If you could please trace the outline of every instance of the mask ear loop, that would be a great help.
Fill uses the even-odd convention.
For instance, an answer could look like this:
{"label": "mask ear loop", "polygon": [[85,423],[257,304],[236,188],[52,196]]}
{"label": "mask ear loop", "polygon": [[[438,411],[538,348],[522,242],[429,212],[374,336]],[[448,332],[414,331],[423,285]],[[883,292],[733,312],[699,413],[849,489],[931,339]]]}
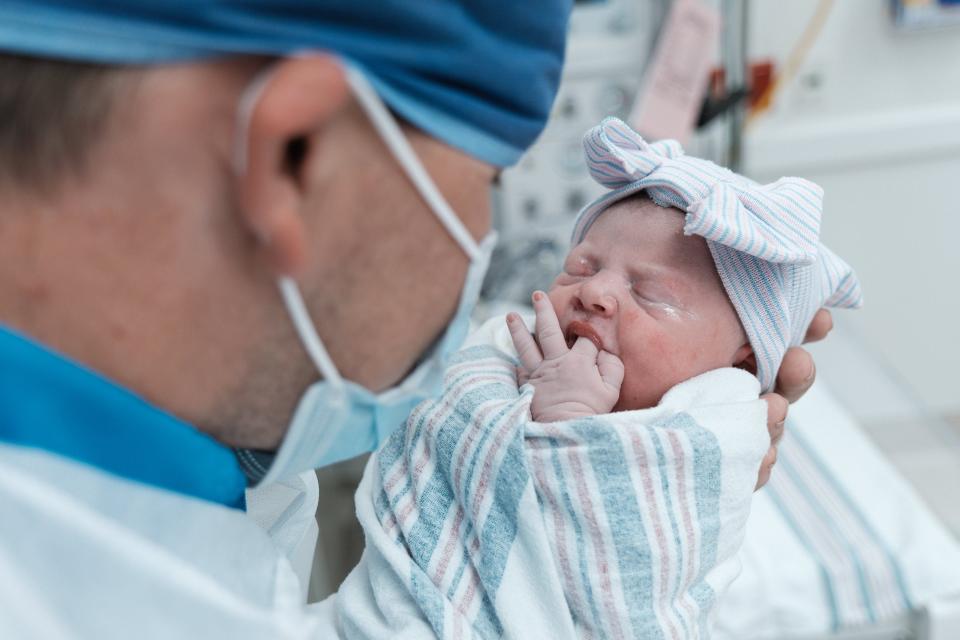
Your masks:
{"label": "mask ear loop", "polygon": [[[280,276],[277,283],[283,300],[295,329],[305,350],[324,380],[337,387],[344,387],[344,381],[319,337],[296,282],[288,276]],[[249,125],[256,106],[276,67],[271,66],[259,73],[241,97],[238,107],[238,126],[233,148],[232,163],[235,174],[239,177],[243,177],[247,171],[249,150],[248,139]],[[261,237],[263,243],[269,239]]]}
{"label": "mask ear loop", "polygon": [[[345,77],[361,106],[391,152],[415,187],[445,228],[473,262],[483,259],[483,252],[437,188],[388,109],[363,74],[344,62]],[[279,290],[294,326],[306,351],[323,378],[331,384],[342,388],[344,382],[318,335],[296,282],[288,276],[280,276],[278,280]],[[261,72],[241,98],[238,108],[238,130],[235,139],[233,161],[235,173],[242,177],[247,170],[249,150],[247,136],[253,112],[273,72],[272,67]]]}
{"label": "mask ear loop", "polygon": [[346,78],[361,106],[395,158],[403,169],[415,187],[449,233],[473,262],[482,258],[482,252],[476,241],[439,191],[427,172],[394,118],[365,76],[357,69],[346,63],[344,67]]}

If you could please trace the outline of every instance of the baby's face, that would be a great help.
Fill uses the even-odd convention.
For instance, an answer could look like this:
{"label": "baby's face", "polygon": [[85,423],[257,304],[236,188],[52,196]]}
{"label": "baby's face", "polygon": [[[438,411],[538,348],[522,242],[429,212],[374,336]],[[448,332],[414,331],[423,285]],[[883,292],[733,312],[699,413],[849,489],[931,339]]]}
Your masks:
{"label": "baby's face", "polygon": [[614,410],[640,409],[656,405],[667,390],[678,383],[709,370],[741,363],[751,352],[744,330],[725,292],[704,239],[683,234],[683,214],[676,209],[659,207],[645,197],[621,200],[595,222],[582,242],[568,254],[563,270],[548,293],[569,344],[584,335],[621,359],[626,370],[619,400]]}

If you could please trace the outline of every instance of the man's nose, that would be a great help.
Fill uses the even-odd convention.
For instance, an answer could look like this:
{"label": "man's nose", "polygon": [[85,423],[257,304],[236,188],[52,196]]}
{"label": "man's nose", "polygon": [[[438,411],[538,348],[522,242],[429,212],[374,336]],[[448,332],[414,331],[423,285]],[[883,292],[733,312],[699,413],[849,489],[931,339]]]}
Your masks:
{"label": "man's nose", "polygon": [[617,311],[618,303],[616,292],[617,283],[611,275],[601,271],[582,283],[579,293],[580,303],[585,310],[595,313],[604,317],[610,317]]}

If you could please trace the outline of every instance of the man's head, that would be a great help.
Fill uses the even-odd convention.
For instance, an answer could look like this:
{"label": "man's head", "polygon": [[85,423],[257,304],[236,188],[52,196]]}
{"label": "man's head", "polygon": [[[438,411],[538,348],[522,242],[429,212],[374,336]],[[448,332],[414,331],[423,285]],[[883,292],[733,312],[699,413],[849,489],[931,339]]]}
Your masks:
{"label": "man's head", "polygon": [[[407,180],[349,93],[339,61],[327,55],[276,61],[247,128],[248,169],[239,177],[232,166],[239,100],[268,62],[260,57],[104,72],[103,81],[118,84],[108,92],[97,134],[68,169],[35,181],[15,180],[3,186],[0,217],[0,320],[87,364],[231,444],[263,448],[276,446],[299,395],[317,376],[291,326],[274,284],[277,274],[294,275],[303,289],[321,337],[344,376],[378,390],[398,380],[443,328],[455,307],[468,260]],[[446,198],[477,239],[489,228],[488,190],[495,168],[408,126],[410,142]]]}
{"label": "man's head", "polygon": [[[571,0],[548,0],[510,5],[482,0],[433,0],[385,3],[372,13],[366,5],[278,0],[229,3],[207,0],[158,8],[155,2],[81,3],[64,0],[41,0],[4,7],[0,28],[0,49],[46,60],[5,57],[0,93],[0,140],[0,162],[19,163],[0,184],[0,320],[92,367],[232,445],[262,449],[277,446],[300,393],[318,377],[291,324],[276,287],[278,277],[295,278],[322,339],[341,375],[377,391],[399,380],[444,328],[456,305],[469,260],[411,184],[349,92],[343,64],[360,69],[391,109],[407,123],[406,134],[438,189],[476,239],[489,228],[488,190],[496,168],[513,163],[544,127],[559,80]],[[253,104],[238,127],[238,104]],[[242,171],[233,160],[237,148],[244,150]]]}
{"label": "man's head", "polygon": [[133,82],[136,74],[107,66],[0,54],[0,121],[8,125],[0,128],[0,186],[22,190],[30,189],[39,194],[54,186],[62,176],[70,174],[76,176],[82,168],[85,155],[106,126],[112,105]]}
{"label": "man's head", "polygon": [[704,239],[683,234],[683,214],[677,209],[658,206],[641,193],[614,204],[592,225],[582,242],[573,247],[566,259],[563,272],[556,279],[549,293],[565,336],[571,342],[581,335],[592,338],[623,361],[625,374],[616,411],[655,406],[666,391],[683,380],[716,368],[748,365],[752,352],[747,337],[719,278]]}

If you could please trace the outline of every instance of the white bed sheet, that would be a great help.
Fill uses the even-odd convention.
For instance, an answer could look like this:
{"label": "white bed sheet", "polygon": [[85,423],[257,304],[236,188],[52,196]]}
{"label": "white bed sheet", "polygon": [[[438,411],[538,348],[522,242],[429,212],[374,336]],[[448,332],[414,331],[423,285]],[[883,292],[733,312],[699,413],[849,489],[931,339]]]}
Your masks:
{"label": "white bed sheet", "polygon": [[960,600],[960,545],[824,386],[818,384],[793,408],[771,485],[756,495],[742,553],[743,571],[719,605],[715,637],[721,639],[754,640],[815,636],[903,617],[906,612],[936,601]]}

